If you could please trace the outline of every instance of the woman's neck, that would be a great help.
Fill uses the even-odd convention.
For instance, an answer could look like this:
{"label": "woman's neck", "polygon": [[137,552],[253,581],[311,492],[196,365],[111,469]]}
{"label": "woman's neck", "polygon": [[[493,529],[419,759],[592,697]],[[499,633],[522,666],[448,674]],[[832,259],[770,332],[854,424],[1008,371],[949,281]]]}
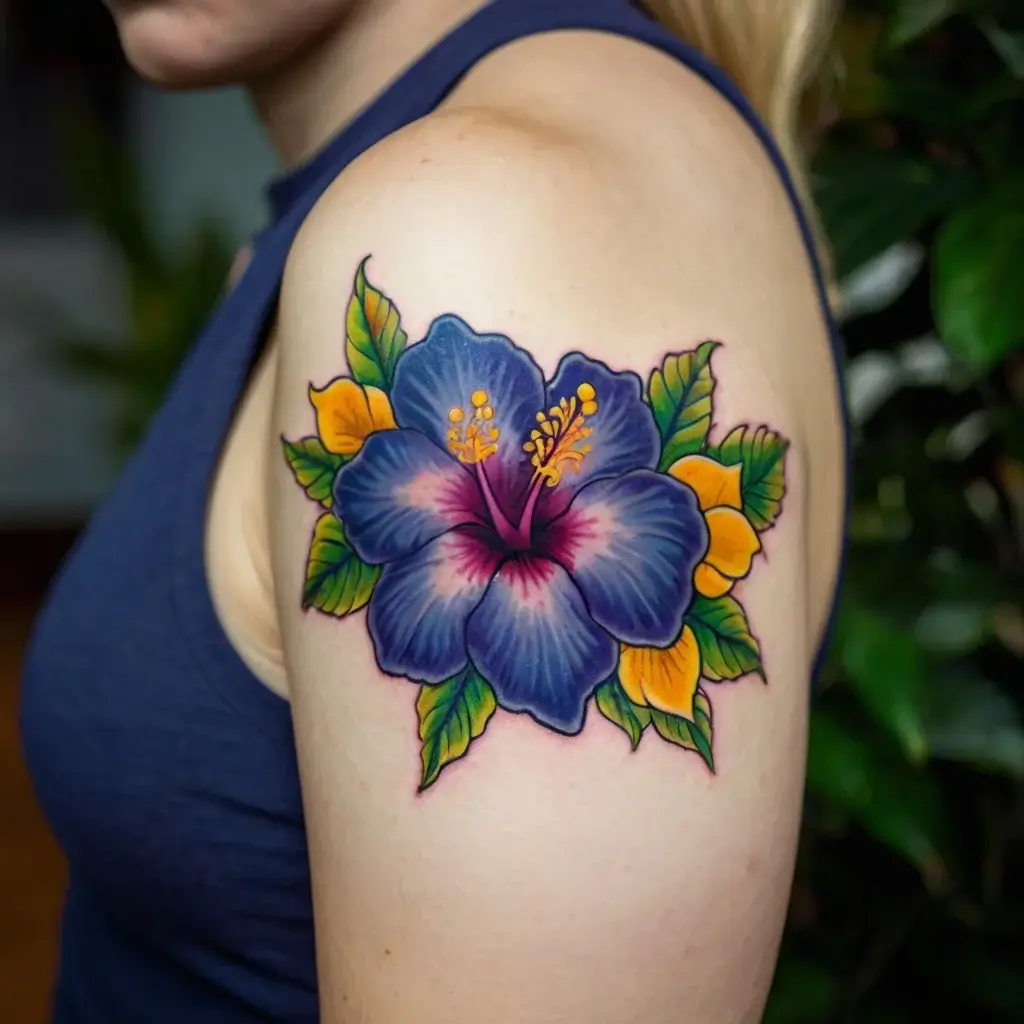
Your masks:
{"label": "woman's neck", "polygon": [[328,32],[278,67],[248,85],[249,91],[269,138],[286,167],[291,168],[307,159],[348,122],[401,71],[464,19],[487,4],[488,0],[353,0],[348,10]]}

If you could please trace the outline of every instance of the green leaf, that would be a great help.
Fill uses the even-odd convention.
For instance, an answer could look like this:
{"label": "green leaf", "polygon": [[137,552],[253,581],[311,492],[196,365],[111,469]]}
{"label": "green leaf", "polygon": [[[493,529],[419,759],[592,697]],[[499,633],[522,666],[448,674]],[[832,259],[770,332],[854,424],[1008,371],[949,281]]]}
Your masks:
{"label": "green leaf", "polygon": [[302,601],[303,609],[312,607],[325,613],[340,617],[350,614],[364,607],[369,600],[380,572],[379,567],[368,565],[360,560],[348,542],[342,524],[333,513],[326,513],[319,518],[315,526],[310,548]]}
{"label": "green leaf", "polygon": [[924,724],[930,748],[935,757],[970,764],[982,770],[997,772],[1018,780],[1024,780],[1024,733],[1019,712],[1011,699],[994,683],[986,679],[960,673],[941,676],[929,682],[926,706],[924,710]]}
{"label": "green leaf", "polygon": [[989,637],[992,631],[992,613],[987,605],[977,601],[954,600],[950,601],[939,601],[924,607],[914,624],[914,636],[917,642],[924,650],[949,657],[967,654],[979,648]]}
{"label": "green leaf", "polygon": [[[933,964],[934,977],[940,977],[961,998],[968,997],[976,1011],[971,1015],[975,1021],[1015,1023],[1024,1020],[1024,975],[1021,971],[1019,955],[1011,944],[1007,946],[972,942],[958,948],[954,947]],[[940,948],[937,943],[930,952]]]}
{"label": "green leaf", "polygon": [[909,759],[916,763],[923,761],[928,753],[927,738],[922,717],[922,710],[926,680],[926,670],[921,651],[911,632],[901,628],[870,608],[857,607],[849,597],[841,606],[836,637],[842,666],[856,695],[867,710],[898,742]]}
{"label": "green leaf", "polygon": [[813,712],[808,754],[807,790],[826,806],[847,814],[878,841],[916,866],[931,889],[942,888],[948,876],[946,849],[951,830],[938,779],[910,765],[877,736],[842,722],[819,707]]}
{"label": "green leaf", "polygon": [[725,465],[741,464],[741,492],[744,514],[758,531],[766,530],[773,525],[782,509],[782,501],[785,495],[785,462],[789,441],[765,426],[754,427],[740,426],[731,431],[721,443],[708,449],[708,454]]}
{"label": "green leaf", "polygon": [[1024,32],[1011,32],[1000,27],[991,18],[981,20],[980,26],[992,47],[1002,60],[1007,69],[1016,80],[1024,80]]}
{"label": "green leaf", "polygon": [[885,93],[886,81],[877,67],[875,57],[885,20],[875,12],[847,9],[843,17],[837,20],[833,37],[832,58],[839,72],[834,76],[839,92],[837,99],[843,116],[847,118],[871,117],[877,114]]}
{"label": "green leaf", "polygon": [[712,746],[713,742],[712,709],[707,696],[702,690],[698,690],[694,698],[694,720],[690,721],[680,716],[672,715],[654,708],[649,709],[651,721],[658,733],[668,742],[699,753],[711,771],[715,771]]}
{"label": "green leaf", "polygon": [[148,213],[144,186],[139,168],[130,158],[128,147],[119,144],[96,117],[84,113],[85,107],[73,111],[61,127],[63,156],[69,171],[69,181],[73,195],[122,256],[127,274],[141,276],[153,281],[165,281],[170,272],[168,256],[161,248],[153,219]]}
{"label": "green leaf", "polygon": [[711,423],[713,390],[715,383],[710,364],[711,355],[720,343],[708,340],[691,351],[667,356],[660,369],[653,370],[648,381],[648,395],[653,414],[662,440],[662,450],[659,468],[665,470],[681,457],[700,451],[705,444]]}
{"label": "green leaf", "polygon": [[292,442],[282,438],[285,457],[297,481],[310,498],[330,509],[333,504],[333,484],[338,471],[346,461],[344,457],[327,451],[318,437],[313,436]]}
{"label": "green leaf", "polygon": [[346,354],[352,377],[360,383],[377,387],[386,392],[390,391],[398,359],[406,345],[407,335],[401,327],[399,311],[389,299],[367,281],[364,270],[369,256],[358,266],[352,296],[349,303],[346,322],[347,337]]}
{"label": "green leaf", "polygon": [[728,595],[712,599],[697,595],[686,615],[685,622],[694,632],[701,654],[701,675],[711,681],[734,680],[753,671],[764,678],[758,642],[751,632],[744,610],[736,599]]}
{"label": "green leaf", "polygon": [[417,702],[421,748],[422,775],[420,792],[430,786],[439,776],[443,768],[466,754],[473,739],[480,737],[496,708],[495,696],[490,686],[470,664],[463,670],[439,684],[422,686]]}
{"label": "green leaf", "polygon": [[855,149],[834,146],[823,153],[814,168],[814,187],[824,226],[832,247],[837,277],[842,281],[854,271],[895,244],[913,238],[934,220],[961,200],[975,178],[963,170],[932,162],[898,150],[882,149]]}
{"label": "green leaf", "polygon": [[833,1019],[842,998],[844,987],[840,975],[824,965],[799,957],[787,949],[782,952],[772,985],[769,1001],[762,1024],[814,1024]]}
{"label": "green leaf", "polygon": [[942,226],[935,243],[933,291],[934,313],[940,335],[948,348],[974,369],[985,370],[1024,344],[1024,290],[1020,286],[1020,272],[1024,262],[1024,177],[1014,177],[986,196],[962,208]]}
{"label": "green leaf", "polygon": [[594,693],[598,709],[603,716],[626,733],[634,750],[638,747],[644,730],[651,720],[649,709],[632,703],[627,696],[617,677],[612,677],[600,685]]}
{"label": "green leaf", "polygon": [[891,16],[885,34],[886,44],[893,49],[900,48],[915,40],[941,24],[957,11],[957,0],[899,0]]}

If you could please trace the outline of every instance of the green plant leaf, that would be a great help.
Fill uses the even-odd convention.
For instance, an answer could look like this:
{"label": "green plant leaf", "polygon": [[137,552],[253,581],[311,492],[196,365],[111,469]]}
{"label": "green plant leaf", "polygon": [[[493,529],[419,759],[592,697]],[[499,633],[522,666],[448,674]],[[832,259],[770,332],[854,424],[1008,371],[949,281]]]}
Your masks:
{"label": "green plant leaf", "polygon": [[825,150],[815,164],[813,178],[815,195],[832,249],[836,275],[841,280],[895,244],[913,238],[934,220],[959,202],[973,185],[973,175],[961,169],[932,162],[898,150],[882,149],[854,149],[847,146],[834,146]]}
{"label": "green plant leaf", "polygon": [[463,670],[439,684],[422,686],[417,701],[422,768],[421,791],[430,786],[439,776],[443,768],[466,754],[472,741],[481,735],[497,706],[494,694],[490,686],[470,664]]}
{"label": "green plant leaf", "polygon": [[[111,431],[121,456],[137,443],[144,428],[162,401],[180,363],[222,293],[231,258],[231,246],[222,226],[207,218],[189,227],[173,245],[163,239],[150,213],[138,171],[125,147],[116,144],[96,118],[73,106],[57,129],[71,188],[86,215],[103,234],[121,268],[125,290],[125,336],[99,340],[92,354],[88,342],[67,356],[116,383],[118,407]],[[122,355],[120,359],[103,355],[114,348]],[[66,337],[80,332],[65,329],[55,332]]]}
{"label": "green plant leaf", "polygon": [[651,720],[649,709],[632,703],[623,689],[617,677],[612,677],[600,685],[595,692],[596,705],[603,716],[626,733],[634,750],[638,747],[644,730]]}
{"label": "green plant leaf", "polygon": [[762,1024],[816,1024],[833,1019],[842,999],[843,987],[841,976],[824,965],[795,955],[790,951],[784,951],[780,958],[772,986],[769,1001]]}
{"label": "green plant leaf", "polygon": [[974,1020],[1005,1024],[1017,1024],[1024,1019],[1024,974],[1021,970],[1019,954],[1012,943],[1002,948],[989,943],[972,943],[952,949],[934,964],[935,975],[947,980],[958,997],[967,996],[978,1010]]}
{"label": "green plant leaf", "polygon": [[729,595],[712,599],[698,595],[687,612],[685,621],[695,633],[701,656],[701,675],[711,681],[734,680],[753,671],[764,678],[758,642],[751,632],[744,610],[737,600]]}
{"label": "green plant leaf", "polygon": [[813,711],[809,742],[807,783],[809,792],[828,807],[848,815],[878,841],[917,867],[931,889],[941,889],[948,880],[947,849],[951,829],[938,780],[931,775],[910,765],[880,736],[852,726],[819,707]]}
{"label": "green plant leaf", "polygon": [[317,520],[310,547],[302,603],[304,609],[312,607],[325,613],[340,617],[353,613],[367,604],[380,573],[380,567],[368,565],[360,560],[348,542],[342,524],[333,513],[326,513]]}
{"label": "green plant leaf", "polygon": [[897,49],[919,38],[940,25],[958,9],[957,0],[899,0],[891,15],[885,33],[885,42],[891,49]]}
{"label": "green plant leaf", "polygon": [[126,346],[114,345],[104,338],[66,338],[58,336],[56,340],[56,354],[67,370],[85,377],[106,383],[130,387],[140,374],[139,360],[136,352]]}
{"label": "green plant leaf", "polygon": [[765,426],[754,427],[740,426],[731,431],[720,443],[709,447],[708,454],[725,465],[741,464],[741,492],[744,514],[759,532],[772,526],[780,513],[785,492],[785,460],[789,445],[789,441]]}
{"label": "green plant leaf", "polygon": [[153,219],[147,214],[145,193],[139,169],[130,158],[127,147],[119,144],[96,117],[80,109],[72,111],[61,126],[63,156],[70,171],[69,180],[73,195],[123,258],[129,274],[154,282],[165,283],[170,272],[166,255],[161,248]]}
{"label": "green plant leaf", "polygon": [[349,303],[346,322],[347,339],[346,354],[352,377],[360,383],[377,387],[389,393],[398,359],[406,346],[407,336],[401,326],[399,312],[390,299],[368,282],[364,273],[368,256],[359,266],[355,278],[352,296]]}
{"label": "green plant leaf", "polygon": [[917,764],[927,758],[928,746],[922,714],[926,677],[926,669],[921,651],[911,631],[903,629],[872,609],[857,606],[850,597],[841,607],[836,630],[841,663],[853,690],[869,713],[896,739],[909,759]]}
{"label": "green plant leaf", "polygon": [[1024,290],[1020,286],[1020,271],[1024,263],[1024,176],[1012,178],[987,195],[961,209],[944,224],[935,240],[933,298],[936,323],[947,347],[974,369],[984,371],[1012,351],[1024,346]]}
{"label": "green plant leaf", "polygon": [[926,605],[918,616],[913,628],[914,636],[918,644],[926,651],[948,657],[967,654],[979,648],[989,637],[992,631],[992,616],[990,608],[985,604],[977,601],[959,600],[955,601],[940,601]]}
{"label": "green plant leaf", "polygon": [[654,708],[650,709],[651,722],[659,734],[668,742],[699,753],[711,771],[714,772],[712,711],[710,702],[704,691],[698,690],[694,698],[694,721],[678,716],[669,714]]}
{"label": "green plant leaf", "polygon": [[708,340],[691,351],[667,356],[660,369],[653,370],[648,381],[648,398],[662,441],[662,450],[659,468],[665,470],[681,457],[700,451],[705,444],[711,423],[714,382],[710,364],[711,356],[720,343]]}
{"label": "green plant leaf", "polygon": [[980,20],[979,24],[992,47],[1002,60],[1007,69],[1014,78],[1020,81],[1024,81],[1024,31],[1012,32],[1002,28],[990,18]]}
{"label": "green plant leaf", "polygon": [[842,18],[838,19],[833,36],[833,56],[839,72],[826,84],[822,82],[819,88],[839,89],[838,99],[844,116],[856,118],[873,116],[877,113],[885,94],[886,80],[877,67],[875,57],[885,20],[878,13],[847,8]]}
{"label": "green plant leaf", "polygon": [[328,509],[333,506],[333,483],[338,471],[346,461],[344,457],[327,451],[318,437],[312,436],[293,442],[282,438],[285,457],[297,481],[311,499],[318,502]]}
{"label": "green plant leaf", "polygon": [[930,749],[935,757],[970,764],[982,770],[997,772],[1018,780],[1024,780],[1024,730],[1017,707],[999,687],[988,679],[957,672],[940,676],[929,683],[923,719]]}

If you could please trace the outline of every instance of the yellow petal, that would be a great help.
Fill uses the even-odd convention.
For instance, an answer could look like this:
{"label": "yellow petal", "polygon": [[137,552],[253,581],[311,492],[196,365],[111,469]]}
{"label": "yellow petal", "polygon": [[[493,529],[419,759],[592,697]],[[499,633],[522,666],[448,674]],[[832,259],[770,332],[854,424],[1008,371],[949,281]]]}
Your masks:
{"label": "yellow petal", "polygon": [[396,425],[387,395],[375,387],[361,385],[349,378],[342,377],[334,380],[321,390],[310,387],[309,395],[316,412],[318,434],[326,449],[334,454],[353,455],[358,451],[369,434],[379,430],[394,429]]}
{"label": "yellow petal", "polygon": [[634,704],[643,705],[647,703],[639,680],[640,674],[638,670],[640,660],[647,649],[627,646],[623,644],[620,650],[619,677],[622,686],[628,697]]}
{"label": "yellow petal", "polygon": [[693,580],[696,590],[702,595],[708,598],[718,598],[731,591],[734,581],[724,576],[705,561],[697,566]]}
{"label": "yellow petal", "polygon": [[[619,676],[623,688],[634,703],[647,704],[668,713],[693,720],[693,702],[700,676],[701,665],[699,649],[695,634],[689,626],[684,626],[681,636],[673,646],[666,649],[623,646],[620,657]],[[643,700],[636,700],[635,694],[639,694]]]}
{"label": "yellow petal", "polygon": [[388,396],[385,392],[376,387],[367,385],[364,389],[367,395],[369,411],[374,431],[396,429],[397,425],[394,419],[393,413]]}
{"label": "yellow petal", "polygon": [[706,456],[700,455],[688,455],[678,460],[669,468],[668,473],[689,486],[695,491],[702,511],[719,506],[727,506],[738,510],[742,508],[741,489],[740,491],[742,465],[725,466]]}
{"label": "yellow petal", "polygon": [[757,533],[743,514],[733,508],[719,507],[708,510],[705,514],[709,535],[709,546],[704,561],[722,574],[732,579],[743,578],[749,571],[753,556],[761,547]]}

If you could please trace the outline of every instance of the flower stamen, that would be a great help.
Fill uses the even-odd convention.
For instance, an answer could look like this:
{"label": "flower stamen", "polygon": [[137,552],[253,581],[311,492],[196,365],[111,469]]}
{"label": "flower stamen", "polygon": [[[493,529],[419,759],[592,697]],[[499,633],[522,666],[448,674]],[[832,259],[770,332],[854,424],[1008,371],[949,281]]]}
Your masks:
{"label": "flower stamen", "polygon": [[494,411],[486,390],[478,389],[470,395],[470,404],[473,410],[472,415],[467,418],[465,410],[459,407],[452,408],[448,414],[449,428],[447,438],[449,451],[462,463],[470,465],[480,464],[497,452],[500,429],[493,423]]}
{"label": "flower stamen", "polygon": [[595,389],[589,382],[579,384],[575,395],[568,398],[564,397],[546,413],[538,412],[536,416],[538,427],[533,429],[523,447],[526,452],[532,453],[530,461],[534,468],[532,483],[543,480],[547,487],[555,487],[569,468],[578,474],[582,462],[592,447],[585,441],[592,433],[592,428],[586,425],[587,418],[594,416],[598,410]]}

